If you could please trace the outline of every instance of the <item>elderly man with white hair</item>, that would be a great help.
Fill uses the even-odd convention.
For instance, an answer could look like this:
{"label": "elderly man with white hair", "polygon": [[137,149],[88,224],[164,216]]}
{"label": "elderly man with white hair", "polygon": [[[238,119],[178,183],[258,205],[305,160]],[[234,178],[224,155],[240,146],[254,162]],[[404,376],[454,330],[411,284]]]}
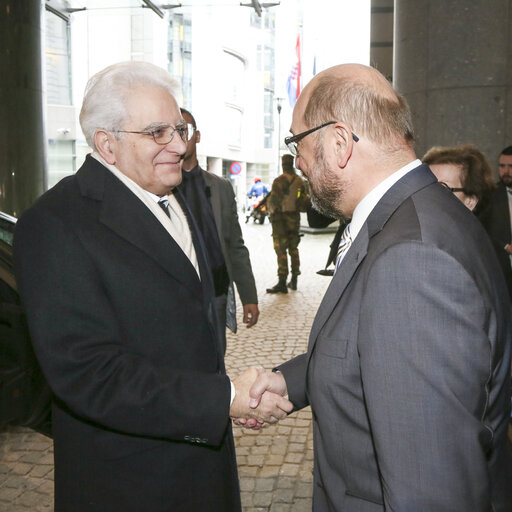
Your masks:
{"label": "elderly man with white hair", "polygon": [[[15,236],[16,273],[36,354],[55,397],[52,410],[55,462],[55,511],[88,512],[239,511],[241,507],[230,416],[244,416],[248,411],[248,387],[259,371],[250,369],[232,382],[227,378],[212,303],[213,285],[199,232],[176,186],[181,182],[181,167],[188,132],[175,98],[176,83],[164,70],[144,62],[129,62],[112,65],[90,79],[79,120],[93,152],[74,176],[63,179],[20,217]],[[268,394],[264,408],[253,416],[260,422],[281,419],[292,406],[281,396]]]}

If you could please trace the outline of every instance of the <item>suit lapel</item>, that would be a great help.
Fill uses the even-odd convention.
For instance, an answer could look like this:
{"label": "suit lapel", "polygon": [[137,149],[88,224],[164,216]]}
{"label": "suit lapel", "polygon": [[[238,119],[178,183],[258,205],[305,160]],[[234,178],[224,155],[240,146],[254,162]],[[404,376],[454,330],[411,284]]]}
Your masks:
{"label": "suit lapel", "polygon": [[308,352],[310,357],[319,333],[332,313],[355,273],[367,254],[371,240],[377,233],[381,231],[392,215],[401,204],[415,192],[438,181],[426,165],[421,165],[411,171],[399,180],[387,191],[374,208],[345,256],[339,269],[334,276],[321,303],[314,321],[310,335]]}
{"label": "suit lapel", "polygon": [[201,283],[193,266],[190,261],[179,246],[148,208],[117,178],[107,169],[92,157],[88,157],[82,169],[77,172],[77,178],[83,195],[93,198],[101,202],[99,217],[100,222],[131,244],[139,248],[171,275],[199,297],[203,295]]}
{"label": "suit lapel", "polygon": [[189,225],[201,275],[201,281],[191,262],[179,246],[149,209],[126,186],[98,161],[92,157],[88,156],[83,166],[76,174],[82,195],[100,202],[99,221],[129,243],[137,247],[201,300],[205,304],[213,339],[217,353],[219,369],[224,372],[223,353],[220,346],[212,303],[214,290],[205,252],[196,224],[180,192],[174,188],[175,196],[185,214]]}
{"label": "suit lapel", "polygon": [[191,233],[192,239],[198,262],[205,297],[208,301],[214,294],[214,288],[209,267],[206,249],[197,224],[180,190],[176,188],[174,190],[174,194],[177,200],[186,216]]}
{"label": "suit lapel", "polygon": [[206,248],[199,229],[193,215],[189,209],[184,197],[179,189],[175,187],[174,192],[175,196],[186,216],[189,224],[201,276],[203,295],[203,299],[208,316],[210,328],[212,332],[213,339],[215,340],[215,348],[217,353],[218,365],[222,372],[225,372],[225,368],[223,351],[220,334],[218,331],[218,325],[213,300],[215,296],[215,290],[208,259]]}
{"label": "suit lapel", "polygon": [[335,307],[367,253],[369,240],[368,235],[367,225],[365,224],[359,233],[351,246],[345,256],[340,267],[333,277],[320,305],[311,330],[309,345],[309,352],[311,353],[319,333],[321,329],[330,316]]}

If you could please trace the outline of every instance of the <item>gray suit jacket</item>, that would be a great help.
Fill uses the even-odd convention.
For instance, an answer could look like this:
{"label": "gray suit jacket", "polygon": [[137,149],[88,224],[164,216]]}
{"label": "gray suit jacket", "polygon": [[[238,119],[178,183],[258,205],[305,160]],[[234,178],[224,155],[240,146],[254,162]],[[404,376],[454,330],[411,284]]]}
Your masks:
{"label": "gray suit jacket", "polygon": [[211,201],[218,233],[230,280],[236,284],[242,304],[254,304],[258,303],[257,293],[248,250],[244,242],[238,218],[236,201],[233,187],[229,181],[212,173],[203,170],[203,175]]}
{"label": "gray suit jacket", "polygon": [[314,511],[374,512],[391,510],[397,512],[503,512],[512,510],[510,453],[506,443],[510,409],[510,361],[511,339],[510,305],[494,252],[479,221],[448,191],[439,185],[427,166],[421,165],[399,180],[376,205],[345,257],[320,306],[311,331],[308,352],[280,366],[296,409],[310,404],[313,412],[315,442]]}

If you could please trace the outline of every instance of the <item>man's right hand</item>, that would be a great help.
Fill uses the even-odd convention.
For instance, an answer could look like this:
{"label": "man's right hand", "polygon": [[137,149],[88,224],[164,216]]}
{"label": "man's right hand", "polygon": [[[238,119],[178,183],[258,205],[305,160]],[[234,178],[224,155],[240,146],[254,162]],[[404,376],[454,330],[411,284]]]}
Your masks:
{"label": "man's right hand", "polygon": [[250,368],[233,380],[236,394],[230,409],[230,415],[235,424],[250,428],[259,429],[267,423],[271,424],[285,418],[293,408],[293,404],[287,399],[286,384],[282,375],[273,374],[258,368]]}
{"label": "man's right hand", "polygon": [[[276,394],[285,397],[288,401],[288,395],[286,382],[281,372],[266,372],[260,370],[257,378],[249,391],[250,399],[249,406],[254,409],[258,407],[268,394]],[[255,419],[250,418],[248,419],[241,419],[235,420],[235,424],[241,425],[246,428],[257,429],[262,428]],[[287,413],[291,413],[293,406],[290,401],[287,403],[291,405],[291,408],[287,409]]]}
{"label": "man's right hand", "polygon": [[270,372],[260,371],[258,377],[251,387],[249,394],[251,398],[249,404],[251,408],[255,408],[259,406],[261,400],[265,392],[275,393],[288,399],[287,385],[283,375],[279,372]]}

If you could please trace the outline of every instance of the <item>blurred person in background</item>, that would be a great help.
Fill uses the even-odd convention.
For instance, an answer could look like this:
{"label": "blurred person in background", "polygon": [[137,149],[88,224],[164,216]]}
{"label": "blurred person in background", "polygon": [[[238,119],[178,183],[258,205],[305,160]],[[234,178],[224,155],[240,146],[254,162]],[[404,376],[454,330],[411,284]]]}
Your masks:
{"label": "blurred person in background", "polygon": [[224,353],[226,349],[226,324],[233,332],[237,332],[236,306],[233,282],[235,283],[243,306],[243,321],[249,328],[257,323],[259,315],[257,292],[248,249],[245,245],[238,218],[237,205],[233,188],[229,180],[204,170],[199,166],[196,145],[201,141],[201,133],[197,127],[195,118],[188,110],[181,108],[181,113],[187,125],[187,146],[183,161],[183,180],[178,188],[182,191],[202,233],[209,257],[216,295],[215,301]]}
{"label": "blurred person in background", "polygon": [[[299,231],[300,227],[300,211],[306,211],[308,200],[306,190],[306,185],[303,179],[296,174],[294,164],[294,157],[290,154],[284,154],[281,158],[283,173],[273,181],[271,192],[267,202],[272,228],[273,245],[277,256],[277,268],[278,281],[273,287],[267,288],[266,293],[288,293],[288,287],[293,290],[297,290],[297,283],[300,272],[300,259],[298,246],[300,241]],[[291,280],[286,283],[289,272],[288,255],[290,259]]]}
{"label": "blurred person in background", "polygon": [[266,185],[262,183],[261,178],[257,176],[257,177],[254,178],[254,182],[251,188],[247,194],[249,198],[253,198],[254,197],[259,198],[269,193],[269,191]]}
{"label": "blurred person in background", "polygon": [[439,181],[452,191],[456,197],[478,216],[478,213],[484,209],[491,197],[495,187],[492,169],[486,157],[476,146],[469,144],[464,144],[454,147],[434,146],[423,156],[422,161],[428,165]]}
{"label": "blurred person in background", "polygon": [[498,162],[499,180],[487,203],[478,212],[479,217],[494,245],[501,265],[504,271],[511,298],[512,298],[512,219],[511,213],[512,207],[512,146],[508,146],[502,150]]}

